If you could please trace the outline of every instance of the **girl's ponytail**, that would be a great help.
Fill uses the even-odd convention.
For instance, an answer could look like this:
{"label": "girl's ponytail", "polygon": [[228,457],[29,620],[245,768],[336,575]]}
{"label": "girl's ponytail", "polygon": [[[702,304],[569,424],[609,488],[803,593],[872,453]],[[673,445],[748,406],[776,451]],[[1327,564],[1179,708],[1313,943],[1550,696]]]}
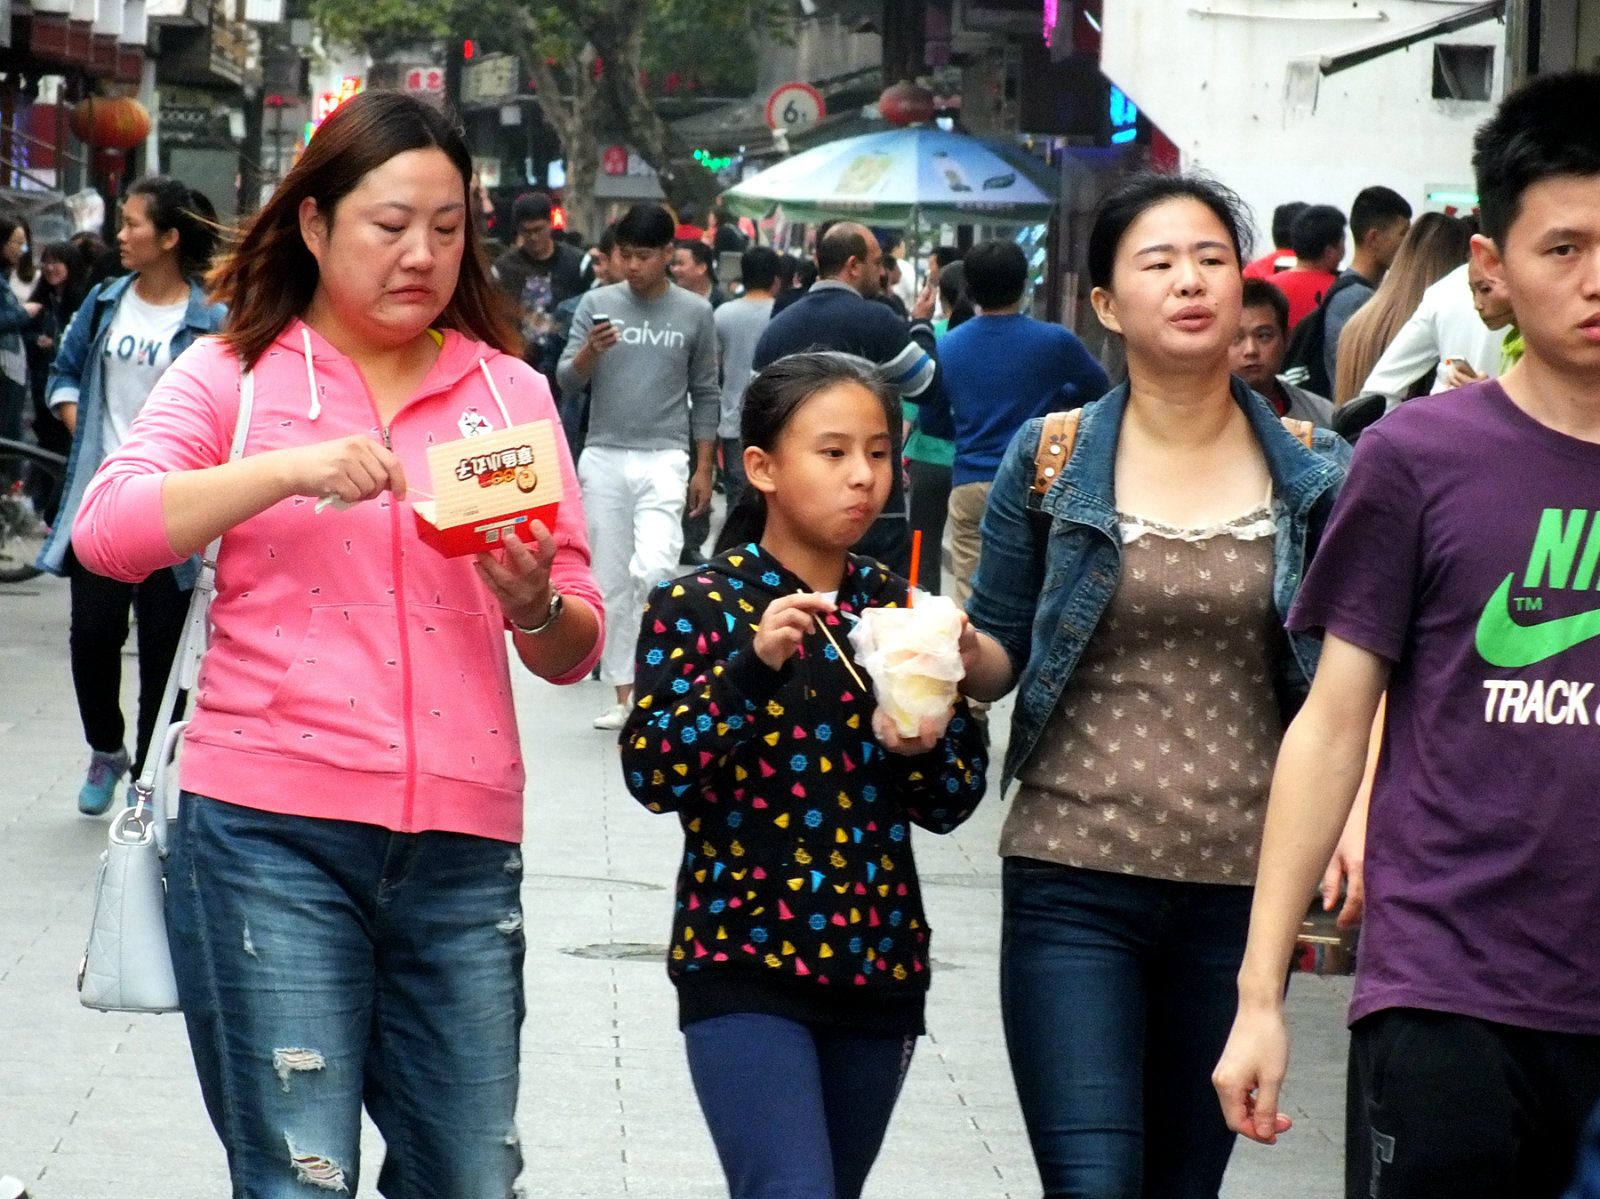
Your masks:
{"label": "girl's ponytail", "polygon": [[759,541],[764,533],[767,513],[765,494],[748,484],[743,488],[735,506],[730,510],[714,544],[713,554],[721,554],[736,546]]}
{"label": "girl's ponytail", "polygon": [[139,180],[128,189],[128,196],[138,195],[145,199],[148,215],[158,231],[163,233],[176,229],[180,235],[176,252],[180,272],[194,280],[204,275],[217,248],[222,227],[218,221],[216,208],[203,193],[167,176],[149,176]]}

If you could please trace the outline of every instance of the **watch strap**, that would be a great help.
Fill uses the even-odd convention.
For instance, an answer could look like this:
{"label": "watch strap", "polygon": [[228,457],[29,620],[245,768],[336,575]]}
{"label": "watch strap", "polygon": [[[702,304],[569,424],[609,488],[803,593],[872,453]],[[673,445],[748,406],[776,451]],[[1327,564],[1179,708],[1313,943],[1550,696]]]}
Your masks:
{"label": "watch strap", "polygon": [[564,597],[560,592],[552,588],[551,597],[545,619],[536,625],[524,626],[514,621],[509,622],[514,630],[527,636],[536,636],[549,630],[559,619],[564,609]]}

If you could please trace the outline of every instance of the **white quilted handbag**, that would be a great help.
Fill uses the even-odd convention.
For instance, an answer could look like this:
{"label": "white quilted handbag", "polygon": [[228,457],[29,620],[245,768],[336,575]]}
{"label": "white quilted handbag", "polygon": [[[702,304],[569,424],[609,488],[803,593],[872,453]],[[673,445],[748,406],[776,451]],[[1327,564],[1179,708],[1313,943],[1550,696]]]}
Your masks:
{"label": "white quilted handbag", "polygon": [[135,805],[120,810],[110,824],[108,849],[101,855],[89,941],[79,971],[78,986],[81,1004],[97,1010],[156,1013],[178,1010],[178,997],[164,920],[167,786],[168,765],[187,721],[171,725],[163,739],[149,794],[140,781]]}
{"label": "white quilted handbag", "polygon": [[[135,803],[116,814],[109,827],[109,844],[100,861],[90,933],[77,981],[81,1004],[102,1011],[158,1013],[178,1010],[179,1005],[164,916],[167,821],[174,787],[169,783],[174,756],[187,722],[170,723],[179,693],[193,686],[209,635],[209,603],[214,590],[220,536],[206,547],[182,636],[172,665],[143,772],[134,787]],[[248,371],[241,376],[239,412],[229,460],[242,456],[253,404],[253,377]]]}

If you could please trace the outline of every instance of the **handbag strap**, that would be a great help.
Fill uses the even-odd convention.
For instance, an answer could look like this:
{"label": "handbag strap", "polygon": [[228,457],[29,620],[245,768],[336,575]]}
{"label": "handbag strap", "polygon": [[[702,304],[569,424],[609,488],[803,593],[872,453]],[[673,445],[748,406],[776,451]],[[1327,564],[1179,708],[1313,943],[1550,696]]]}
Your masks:
{"label": "handbag strap", "polygon": [[[180,693],[194,685],[209,636],[208,613],[215,587],[216,565],[222,539],[221,534],[203,550],[199,575],[193,588],[188,613],[168,677],[141,775],[134,785],[136,815],[129,822],[142,822],[147,812],[152,819],[158,842],[165,847],[167,815],[166,804],[155,802],[157,785],[185,722],[173,728],[172,715]],[[242,456],[249,429],[254,400],[253,371],[244,370],[240,378],[239,408],[228,461],[236,461]]]}

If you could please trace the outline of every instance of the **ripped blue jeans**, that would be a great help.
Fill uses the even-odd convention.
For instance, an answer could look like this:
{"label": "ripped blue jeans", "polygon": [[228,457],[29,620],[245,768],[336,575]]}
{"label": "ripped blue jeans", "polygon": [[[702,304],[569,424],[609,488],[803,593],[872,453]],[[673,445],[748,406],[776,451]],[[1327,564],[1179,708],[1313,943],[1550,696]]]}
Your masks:
{"label": "ripped blue jeans", "polygon": [[167,918],[180,997],[205,1103],[226,1151],[235,1199],[308,1199],[318,1192],[355,1195],[359,1176],[360,1113],[364,1104],[387,1144],[377,1189],[390,1199],[510,1199],[523,1164],[515,1124],[525,948],[520,903],[521,857],[513,844],[452,833],[401,834],[366,824],[274,814],[185,793],[173,831],[168,869]]}

